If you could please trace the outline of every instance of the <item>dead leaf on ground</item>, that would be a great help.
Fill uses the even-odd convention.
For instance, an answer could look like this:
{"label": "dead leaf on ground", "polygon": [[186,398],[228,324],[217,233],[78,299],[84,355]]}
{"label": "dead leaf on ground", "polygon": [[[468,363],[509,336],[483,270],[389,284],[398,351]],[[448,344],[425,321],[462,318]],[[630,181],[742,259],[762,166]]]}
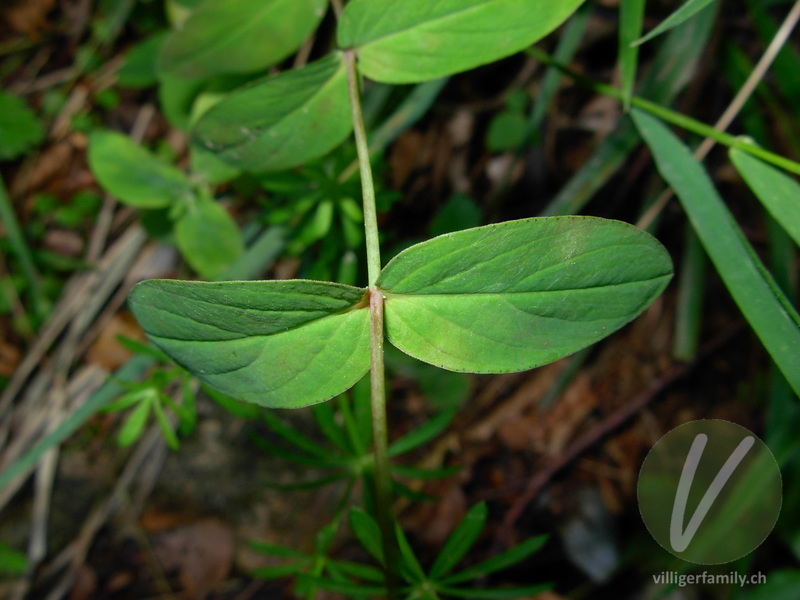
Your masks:
{"label": "dead leaf on ground", "polygon": [[139,326],[130,313],[117,313],[109,322],[107,326],[102,329],[97,339],[88,350],[87,359],[89,363],[100,365],[109,371],[114,371],[126,363],[132,357],[133,353],[122,345],[116,336],[121,335],[142,342],[146,341]]}
{"label": "dead leaf on ground", "polygon": [[167,573],[176,572],[186,598],[203,599],[228,578],[233,562],[235,543],[232,531],[226,524],[217,519],[210,518],[199,521],[191,525],[160,535],[154,543],[155,554]]}
{"label": "dead leaf on ground", "polygon": [[53,9],[56,0],[11,0],[0,12],[7,25],[17,32],[22,33],[37,41],[41,36],[41,32],[45,25],[48,13]]}

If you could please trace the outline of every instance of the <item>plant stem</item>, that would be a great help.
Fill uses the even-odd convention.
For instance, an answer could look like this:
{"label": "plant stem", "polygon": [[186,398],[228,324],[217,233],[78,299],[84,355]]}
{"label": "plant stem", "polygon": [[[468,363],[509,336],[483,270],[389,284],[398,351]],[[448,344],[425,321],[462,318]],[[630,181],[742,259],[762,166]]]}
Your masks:
{"label": "plant stem", "polygon": [[358,154],[359,166],[362,182],[364,220],[366,237],[369,288],[374,287],[381,269],[381,265],[374,186],[367,139],[364,124],[359,94],[357,72],[354,52],[348,50],[343,52],[346,62],[355,138]]}
{"label": "plant stem", "polygon": [[360,101],[355,53],[345,50],[344,55],[346,63],[355,137],[362,183],[363,203],[367,251],[370,309],[370,334],[371,362],[370,371],[372,422],[375,460],[376,516],[381,531],[388,598],[393,599],[397,596],[397,563],[398,549],[394,531],[394,518],[392,512],[392,484],[389,459],[384,366],[384,327],[383,296],[376,283],[381,268],[374,186],[369,153]]}
{"label": "plant stem", "polygon": [[[631,105],[655,116],[666,122],[706,138],[710,138],[723,145],[741,150],[792,173],[800,174],[800,163],[764,149],[742,138],[715,129],[711,126],[658,104],[635,96],[631,100]],[[590,79],[571,70],[565,66],[557,63],[547,53],[535,48],[531,48],[527,52],[548,65],[554,66],[577,82],[599,93],[613,97],[623,102],[624,98],[623,92],[616,87]]]}

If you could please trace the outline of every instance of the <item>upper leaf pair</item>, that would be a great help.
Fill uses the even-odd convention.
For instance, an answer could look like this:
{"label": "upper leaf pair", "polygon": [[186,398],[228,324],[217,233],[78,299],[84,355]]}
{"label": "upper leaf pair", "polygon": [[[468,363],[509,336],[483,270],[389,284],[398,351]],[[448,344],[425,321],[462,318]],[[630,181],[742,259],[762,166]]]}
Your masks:
{"label": "upper leaf pair", "polygon": [[[388,340],[403,351],[423,361],[454,371],[493,373],[524,370],[556,360],[605,337],[640,313],[662,291],[672,274],[671,261],[657,240],[627,224],[588,217],[526,219],[446,234],[405,250],[387,265],[376,283],[385,299],[385,321]],[[150,338],[178,362],[208,384],[236,398],[271,407],[297,407],[327,400],[352,386],[369,369],[369,310],[365,289],[312,281],[276,281],[207,283],[154,280],[140,283],[131,294],[131,307]]]}
{"label": "upper leaf pair", "polygon": [[[584,0],[448,0],[434,3],[403,0],[354,0],[346,6],[338,26],[339,47],[356,52],[360,72],[376,81],[388,83],[414,83],[433,79],[474,68],[520,51],[548,33],[567,18]],[[240,89],[218,104],[202,117],[195,128],[195,140],[232,166],[252,172],[280,170],[294,167],[326,153],[343,141],[351,131],[347,81],[342,53],[335,53],[303,68],[267,78]]]}

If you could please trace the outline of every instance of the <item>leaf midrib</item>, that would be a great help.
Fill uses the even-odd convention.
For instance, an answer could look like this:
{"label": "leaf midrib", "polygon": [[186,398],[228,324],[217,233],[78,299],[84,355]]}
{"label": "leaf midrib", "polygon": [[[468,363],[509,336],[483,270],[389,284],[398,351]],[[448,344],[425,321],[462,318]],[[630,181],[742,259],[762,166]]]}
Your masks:
{"label": "leaf midrib", "polygon": [[[421,292],[395,292],[378,287],[386,299],[393,297],[415,297],[419,296],[430,297],[434,297],[439,296],[443,297],[464,296],[472,297],[487,296],[497,296],[552,293],[575,292],[613,288],[628,285],[652,282],[662,279],[672,277],[672,273],[668,272],[646,278],[616,283],[610,283],[591,285],[580,287],[575,287],[508,291],[486,292],[454,292],[450,293],[442,292],[429,293]],[[549,268],[557,267],[561,264],[550,267]]]}

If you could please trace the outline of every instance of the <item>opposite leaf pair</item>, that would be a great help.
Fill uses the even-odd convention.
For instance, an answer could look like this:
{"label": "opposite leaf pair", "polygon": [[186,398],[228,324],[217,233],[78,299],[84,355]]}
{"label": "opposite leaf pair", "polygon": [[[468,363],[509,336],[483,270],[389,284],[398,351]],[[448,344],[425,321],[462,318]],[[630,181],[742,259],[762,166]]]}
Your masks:
{"label": "opposite leaf pair", "polygon": [[[654,238],[628,224],[589,217],[529,218],[443,235],[405,250],[384,268],[376,284],[385,299],[385,323],[388,340],[404,352],[423,361],[453,371],[488,373],[521,371],[557,360],[605,337],[638,315],[664,289],[673,271],[668,254]],[[209,385],[235,398],[271,407],[298,407],[325,401],[354,385],[367,372],[370,362],[370,315],[367,290],[331,283],[298,280],[210,283],[157,280],[141,282],[131,293],[131,307],[150,338],[179,363]]]}

